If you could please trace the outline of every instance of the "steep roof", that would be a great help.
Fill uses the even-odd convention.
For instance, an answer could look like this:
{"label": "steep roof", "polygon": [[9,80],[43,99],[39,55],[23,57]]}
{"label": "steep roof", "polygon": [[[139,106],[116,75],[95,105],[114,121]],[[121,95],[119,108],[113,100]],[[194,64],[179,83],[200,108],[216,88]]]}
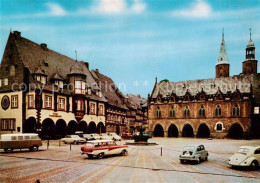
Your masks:
{"label": "steep roof", "polygon": [[97,70],[92,70],[91,72],[96,81],[101,89],[103,94],[107,100],[110,105],[124,109],[128,109],[126,105],[125,104],[124,99],[125,97],[118,88],[110,77],[108,77],[102,74]]}
{"label": "steep roof", "polygon": [[147,103],[147,99],[143,98],[139,95],[127,94],[128,102],[130,102],[133,106],[134,104],[135,108],[141,108]]}
{"label": "steep roof", "polygon": [[194,96],[199,92],[203,91],[208,95],[212,95],[216,94],[219,89],[224,94],[228,93],[229,92],[233,92],[237,89],[242,93],[250,93],[251,84],[253,85],[256,76],[252,75],[237,75],[237,76],[221,78],[207,79],[199,80],[177,81],[179,82],[161,82],[156,84],[153,92],[151,96],[153,98],[157,98],[158,94],[159,94],[163,97],[165,97],[174,93],[178,96],[183,96],[185,95],[187,91],[192,95],[190,96]]}
{"label": "steep roof", "polygon": [[222,40],[220,49],[218,59],[216,65],[223,64],[229,64],[229,61],[226,49],[224,38],[224,32],[222,35]]}
{"label": "steep roof", "polygon": [[[46,44],[38,44],[32,41],[21,36],[19,32],[19,36],[17,36],[17,31],[15,31],[10,33],[9,39],[13,39],[15,45],[18,51],[20,57],[25,67],[27,67],[32,75],[35,71],[39,72],[38,71],[40,67],[42,72],[47,75],[47,81],[50,81],[56,74],[58,68],[59,77],[64,79],[68,77],[66,76],[71,73],[71,69],[73,69],[73,72],[80,72],[87,76],[86,79],[86,84],[88,88],[92,86],[97,85],[88,68],[88,63],[81,61],[76,61],[64,55],[54,51],[48,48]],[[93,99],[102,101],[106,101],[105,96],[100,97],[93,95],[87,95],[88,97]],[[47,82],[45,86],[46,90],[47,89],[52,87],[49,87],[50,83]]]}

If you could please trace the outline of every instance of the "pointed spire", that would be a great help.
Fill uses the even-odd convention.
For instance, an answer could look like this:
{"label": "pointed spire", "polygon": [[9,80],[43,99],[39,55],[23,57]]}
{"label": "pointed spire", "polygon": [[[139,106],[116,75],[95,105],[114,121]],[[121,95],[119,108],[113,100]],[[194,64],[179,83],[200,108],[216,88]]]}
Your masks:
{"label": "pointed spire", "polygon": [[254,47],[254,42],[252,41],[251,32],[251,28],[249,29],[250,31],[250,39],[248,43],[247,48],[253,47],[254,49],[255,45]]}
{"label": "pointed spire", "polygon": [[226,49],[224,37],[224,29],[223,27],[222,36],[222,40],[220,49],[218,59],[216,65],[223,64],[229,64],[229,61]]}
{"label": "pointed spire", "polygon": [[157,77],[156,75],[155,82],[156,84],[157,82]]}
{"label": "pointed spire", "polygon": [[75,50],[76,62],[77,60],[77,50]]}

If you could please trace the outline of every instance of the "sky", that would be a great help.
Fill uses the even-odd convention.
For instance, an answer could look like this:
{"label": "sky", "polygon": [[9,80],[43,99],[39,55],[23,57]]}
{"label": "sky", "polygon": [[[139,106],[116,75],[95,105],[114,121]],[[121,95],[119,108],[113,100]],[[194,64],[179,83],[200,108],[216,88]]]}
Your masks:
{"label": "sky", "polygon": [[10,30],[17,30],[21,32],[22,36],[37,43],[46,43],[50,49],[75,59],[75,49],[79,60],[89,62],[91,69],[97,69],[102,73],[112,78],[124,94],[130,93],[135,94],[140,94],[145,97],[152,92],[156,76],[160,80],[167,79],[171,81],[180,81],[213,78],[215,77],[215,65],[218,57],[222,36],[222,32],[224,28],[225,41],[230,64],[230,75],[236,75],[242,73],[242,63],[245,59],[245,50],[250,34],[249,29],[252,28],[252,39],[256,47],[256,59],[260,59],[260,0],[140,0],[20,0],[0,0],[0,51],[1,59],[3,54]]}

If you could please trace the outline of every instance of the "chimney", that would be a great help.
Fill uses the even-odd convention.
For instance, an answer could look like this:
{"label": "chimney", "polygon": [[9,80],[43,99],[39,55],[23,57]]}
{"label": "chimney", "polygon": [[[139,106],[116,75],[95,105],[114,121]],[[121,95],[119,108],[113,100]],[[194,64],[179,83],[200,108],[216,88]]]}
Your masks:
{"label": "chimney", "polygon": [[138,94],[137,97],[140,98],[141,98],[140,94]]}
{"label": "chimney", "polygon": [[43,43],[42,42],[41,46],[43,50],[47,50],[47,44]]}
{"label": "chimney", "polygon": [[16,39],[21,37],[21,32],[17,31],[15,31],[13,32]]}
{"label": "chimney", "polygon": [[95,72],[99,73],[99,70],[97,69],[96,68]]}
{"label": "chimney", "polygon": [[88,70],[89,68],[89,63],[88,62],[84,62],[87,68]]}

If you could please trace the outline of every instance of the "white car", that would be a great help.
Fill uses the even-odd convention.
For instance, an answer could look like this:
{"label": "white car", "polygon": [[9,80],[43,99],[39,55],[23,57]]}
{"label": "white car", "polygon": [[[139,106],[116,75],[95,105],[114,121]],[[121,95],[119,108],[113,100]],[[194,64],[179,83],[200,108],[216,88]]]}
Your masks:
{"label": "white car", "polygon": [[65,137],[61,139],[62,142],[67,143],[77,143],[75,144],[81,143],[85,143],[86,141],[86,139],[82,138],[77,135],[66,135]]}
{"label": "white car", "polygon": [[96,140],[100,140],[101,138],[101,136],[99,134],[95,133],[91,133],[90,135]]}
{"label": "white car", "polygon": [[103,133],[100,135],[102,141],[103,140],[111,140],[111,137],[106,134],[107,133]]}
{"label": "white car", "polygon": [[115,133],[111,133],[109,134],[110,138],[111,139],[115,141],[121,141],[121,137]]}
{"label": "white car", "polygon": [[112,140],[93,140],[95,141],[90,141],[85,144],[85,146],[81,147],[82,155],[86,153],[89,158],[97,157],[100,159],[107,155],[116,155],[114,154],[126,155],[128,151],[128,146],[124,145],[118,145]]}
{"label": "white car", "polygon": [[251,146],[241,146],[230,158],[228,162],[228,164],[232,166],[233,167],[239,167],[237,166],[244,167],[249,167],[253,170],[257,169],[259,167],[260,159],[260,146],[255,147]]}

